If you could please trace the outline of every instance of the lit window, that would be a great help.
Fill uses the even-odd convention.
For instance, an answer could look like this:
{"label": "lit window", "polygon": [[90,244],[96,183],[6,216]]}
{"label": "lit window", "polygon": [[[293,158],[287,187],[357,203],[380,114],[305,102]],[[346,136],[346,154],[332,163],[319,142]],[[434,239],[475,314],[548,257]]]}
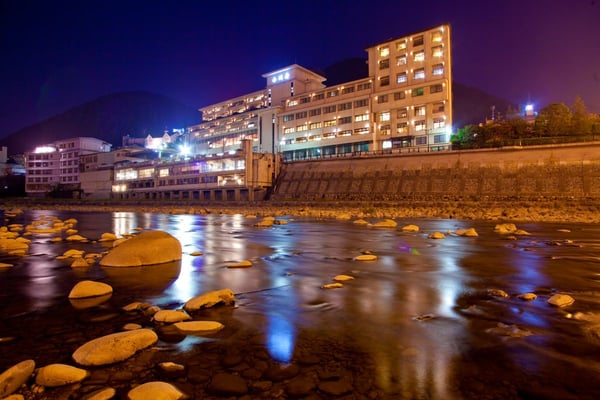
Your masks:
{"label": "lit window", "polygon": [[404,54],[403,55],[396,57],[396,65],[399,66],[406,65],[407,63],[407,56],[408,55]]}
{"label": "lit window", "polygon": [[414,109],[414,115],[417,116],[422,116],[426,115],[426,107],[424,106],[415,106]]}
{"label": "lit window", "polygon": [[298,105],[298,100],[292,100],[288,102],[288,106],[291,107]]}
{"label": "lit window", "polygon": [[436,46],[432,47],[432,56],[435,57],[442,57],[443,55],[443,48],[440,44],[440,46]]}
{"label": "lit window", "polygon": [[415,121],[414,125],[415,127],[415,131],[421,131],[425,130],[425,121],[423,120],[418,120],[420,121]]}
{"label": "lit window", "polygon": [[402,109],[398,109],[397,114],[397,118],[400,119],[404,119],[408,118],[408,109],[406,108],[400,108]]}
{"label": "lit window", "polygon": [[402,73],[397,74],[396,78],[396,82],[398,83],[402,83],[407,82],[407,76],[406,72],[402,72]]}
{"label": "lit window", "polygon": [[443,33],[442,30],[438,30],[440,31],[433,32],[432,37],[432,42],[441,42],[443,37]]}
{"label": "lit window", "polygon": [[380,57],[388,57],[389,55],[389,48],[390,47],[386,46],[379,49]]}
{"label": "lit window", "polygon": [[401,122],[397,124],[396,133],[401,134],[409,133],[408,132],[408,126],[407,122]]}
{"label": "lit window", "polygon": [[330,120],[328,120],[324,121],[324,126],[326,127],[335,126],[336,124],[336,120],[334,119]]}
{"label": "lit window", "polygon": [[424,79],[425,77],[425,70],[424,68],[420,68],[415,70],[414,69],[414,74],[413,78],[416,79]]}
{"label": "lit window", "polygon": [[310,126],[309,126],[311,130],[314,129],[318,129],[322,127],[322,123],[320,122],[313,122],[315,123],[311,123]]}
{"label": "lit window", "polygon": [[307,124],[303,124],[298,126],[297,125],[296,130],[297,132],[306,131],[308,128]]}
{"label": "lit window", "polygon": [[414,61],[417,62],[421,62],[425,60],[425,55],[424,51],[414,52]]}
{"label": "lit window", "polygon": [[294,127],[290,127],[288,128],[284,128],[284,134],[294,133],[295,132],[295,128]]}
{"label": "lit window", "polygon": [[380,116],[379,121],[381,122],[385,121],[389,121],[390,119],[390,112],[388,111],[386,112],[384,112],[380,113]]}
{"label": "lit window", "polygon": [[384,125],[383,124],[380,128],[380,134],[383,135],[390,135],[391,131],[390,125],[388,124]]}
{"label": "lit window", "polygon": [[443,75],[444,71],[444,65],[442,64],[434,64],[432,67],[432,75],[436,76]]}
{"label": "lit window", "polygon": [[363,114],[357,115],[355,117],[355,122],[369,121],[369,114],[367,113]]}
{"label": "lit window", "polygon": [[433,121],[433,128],[443,128],[445,125],[445,119],[443,118],[434,118]]}
{"label": "lit window", "polygon": [[407,44],[406,40],[402,40],[396,43],[396,50],[399,51],[405,50],[407,48]]}

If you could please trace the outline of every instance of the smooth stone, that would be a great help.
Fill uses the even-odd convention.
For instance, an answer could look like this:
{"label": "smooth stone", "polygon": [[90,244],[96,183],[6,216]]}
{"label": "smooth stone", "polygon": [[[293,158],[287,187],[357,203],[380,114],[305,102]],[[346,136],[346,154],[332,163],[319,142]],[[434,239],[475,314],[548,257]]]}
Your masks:
{"label": "smooth stone", "polygon": [[226,267],[229,268],[247,268],[252,266],[253,265],[251,261],[247,260],[246,260],[236,263],[227,264]]}
{"label": "smooth stone", "polygon": [[562,307],[567,306],[573,304],[575,300],[571,296],[564,294],[556,294],[546,301],[550,304],[558,307]]}
{"label": "smooth stone", "polygon": [[214,321],[186,321],[184,322],[178,322],[174,324],[177,329],[183,333],[214,333],[219,331],[224,328],[224,325],[218,322]]}
{"label": "smooth stone", "polygon": [[370,225],[377,228],[381,227],[382,228],[396,228],[397,226],[397,222],[393,220],[389,219],[385,219],[385,220],[377,222],[377,223]]}
{"label": "smooth stone", "polygon": [[342,282],[345,281],[353,280],[356,279],[352,276],[346,275],[341,274],[343,275],[338,275],[333,278],[335,279],[333,280]]}
{"label": "smooth stone", "polygon": [[410,224],[405,226],[400,229],[404,232],[419,232],[420,228],[416,225],[412,224]]}
{"label": "smooth stone", "polygon": [[245,395],[248,391],[248,387],[246,381],[238,375],[229,374],[225,373],[216,373],[213,377],[208,387],[209,391],[215,393],[222,395]]}
{"label": "smooth stone", "polygon": [[117,267],[129,267],[158,264],[181,260],[182,256],[182,250],[180,241],[168,233],[163,231],[149,231],[143,232],[136,236],[126,240],[116,247],[112,248],[107,255],[100,260],[100,266]]}
{"label": "smooth stone", "polygon": [[149,329],[138,329],[138,330],[119,332],[94,339],[79,347],[71,356],[78,364],[87,366],[102,365],[110,364],[124,360],[132,356],[137,352],[158,342],[158,335],[153,331]]}
{"label": "smooth stone", "polygon": [[325,289],[329,289],[342,288],[343,286],[343,284],[338,282],[336,283],[332,283],[323,285],[322,288]]}
{"label": "smooth stone", "polygon": [[433,239],[445,239],[446,236],[443,233],[439,232],[436,231],[428,236],[428,238]]}
{"label": "smooth stone", "polygon": [[112,293],[113,291],[112,287],[109,285],[101,282],[97,282],[89,280],[85,280],[77,283],[72,289],[69,294],[68,299],[75,299],[93,297],[106,295]]}
{"label": "smooth stone", "polygon": [[31,376],[35,368],[35,361],[30,359],[16,364],[3,372],[0,376],[0,399],[13,393],[21,387]]}
{"label": "smooth stone", "polygon": [[477,232],[474,228],[470,228],[466,229],[460,229],[455,231],[455,234],[459,236],[470,237],[477,237],[479,236]]}
{"label": "smooth stone", "polygon": [[372,254],[363,254],[353,258],[353,260],[358,261],[368,261],[377,260],[377,256]]}
{"label": "smooth stone", "polygon": [[533,293],[525,293],[517,296],[517,298],[518,298],[525,301],[532,301],[536,299],[537,297],[537,295]]}
{"label": "smooth stone", "polygon": [[174,386],[166,382],[156,381],[152,381],[140,385],[130,390],[127,395],[129,400],[176,400],[188,398],[186,394],[182,392]]}
{"label": "smooth stone", "polygon": [[198,310],[204,308],[212,307],[218,304],[223,304],[227,305],[234,304],[235,300],[234,294],[231,289],[227,288],[222,290],[211,291],[195,297],[187,301],[184,306],[184,309],[189,312]]}
{"label": "smooth stone", "polygon": [[82,258],[75,258],[75,260],[71,263],[70,267],[75,268],[88,267],[89,265],[88,261],[86,259]]}
{"label": "smooth stone", "polygon": [[179,322],[188,320],[192,317],[183,310],[160,310],[154,314],[153,318],[155,321],[169,323]]}
{"label": "smooth stone", "polygon": [[106,387],[95,391],[85,396],[82,400],[109,400],[114,399],[116,394],[116,390],[115,389],[110,387]]}
{"label": "smooth stone", "polygon": [[64,364],[51,364],[38,369],[36,377],[36,384],[43,386],[50,387],[64,386],[65,385],[83,381],[87,377],[89,376],[89,372],[83,369]]}

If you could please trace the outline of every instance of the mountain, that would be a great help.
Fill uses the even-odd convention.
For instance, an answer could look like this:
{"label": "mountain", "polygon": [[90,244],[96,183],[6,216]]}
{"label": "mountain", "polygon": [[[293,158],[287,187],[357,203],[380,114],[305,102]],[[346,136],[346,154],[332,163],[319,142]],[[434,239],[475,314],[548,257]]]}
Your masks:
{"label": "mountain", "polygon": [[121,145],[123,136],[128,135],[141,138],[150,134],[155,137],[161,136],[166,129],[182,128],[201,122],[201,113],[195,109],[162,95],[140,91],[133,91],[110,94],[75,107],[63,113],[18,131],[0,140],[0,146],[7,146],[9,154],[18,154],[32,150],[35,146],[50,143],[56,140],[81,136],[98,138],[106,141],[116,147]]}
{"label": "mountain", "polygon": [[[482,122],[491,117],[492,109],[493,105],[496,111],[505,114],[509,104],[518,109],[508,101],[497,97],[478,89],[467,86],[453,80],[453,118],[454,128],[461,128],[469,124],[477,124]],[[336,63],[326,68],[322,73],[327,79],[325,83],[328,86],[332,86],[355,80],[364,78],[368,76],[368,68],[367,59],[361,58],[350,58]]]}

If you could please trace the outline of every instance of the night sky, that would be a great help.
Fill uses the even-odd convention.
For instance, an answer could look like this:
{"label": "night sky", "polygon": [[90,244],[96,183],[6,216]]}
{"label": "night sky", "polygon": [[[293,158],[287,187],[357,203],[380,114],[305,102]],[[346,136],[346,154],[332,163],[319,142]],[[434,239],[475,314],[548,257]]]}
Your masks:
{"label": "night sky", "polygon": [[308,68],[322,69],[345,58],[366,57],[365,48],[379,42],[429,28],[446,22],[452,25],[454,80],[518,104],[530,101],[540,107],[553,102],[563,102],[570,106],[579,94],[591,112],[600,112],[600,0],[530,0],[472,1],[468,0],[388,1],[381,0],[258,1],[92,1],[49,1],[1,0],[0,5],[0,137],[103,95],[121,91],[142,90],[163,94],[192,107],[197,108],[263,88],[265,84],[262,74],[295,63]]}

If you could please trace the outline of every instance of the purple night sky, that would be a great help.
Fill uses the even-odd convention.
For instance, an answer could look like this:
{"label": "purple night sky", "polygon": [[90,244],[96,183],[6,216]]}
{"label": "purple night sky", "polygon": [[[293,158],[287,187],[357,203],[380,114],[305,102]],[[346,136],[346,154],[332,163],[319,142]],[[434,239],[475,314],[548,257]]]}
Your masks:
{"label": "purple night sky", "polygon": [[289,2],[267,0],[258,2],[217,1],[46,1],[3,0],[0,4],[0,40],[2,58],[0,80],[0,137],[103,95],[120,91],[141,90],[162,94],[195,108],[261,89],[264,85],[262,74],[296,62],[304,67],[322,69],[345,58],[366,57],[365,47],[447,22],[453,27],[453,80],[519,104],[530,100],[540,108],[552,102],[562,102],[570,106],[577,95],[582,97],[590,112],[600,112],[600,0],[509,0],[489,2],[484,0],[431,0],[424,2],[394,0],[350,1],[324,0]]}

